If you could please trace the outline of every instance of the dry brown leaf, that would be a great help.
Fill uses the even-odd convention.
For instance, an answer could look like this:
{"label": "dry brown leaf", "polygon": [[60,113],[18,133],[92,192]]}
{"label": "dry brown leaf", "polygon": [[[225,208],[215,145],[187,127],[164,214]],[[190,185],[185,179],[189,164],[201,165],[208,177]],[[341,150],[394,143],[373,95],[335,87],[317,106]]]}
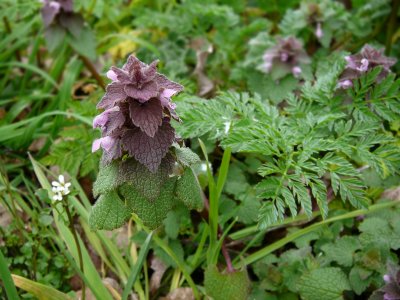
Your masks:
{"label": "dry brown leaf", "polygon": [[388,199],[396,201],[400,201],[400,186],[390,189],[386,190],[383,192],[381,197],[385,199]]}
{"label": "dry brown leaf", "polygon": [[168,295],[164,297],[160,297],[159,300],[194,300],[195,298],[192,289],[188,287],[184,287],[182,288],[178,288],[169,293],[168,294]]}
{"label": "dry brown leaf", "polygon": [[153,256],[151,260],[151,268],[154,272],[151,277],[150,282],[150,290],[151,294],[153,294],[157,291],[160,286],[161,280],[164,274],[167,269],[167,266],[158,258],[154,256]]}
{"label": "dry brown leaf", "polygon": [[193,73],[197,80],[199,89],[198,95],[202,97],[209,95],[214,91],[215,85],[213,81],[207,77],[206,72],[205,74],[206,62],[208,57],[213,51],[213,47],[206,39],[202,38],[196,38],[191,41],[190,46],[196,52],[196,56],[197,60],[195,69]]}

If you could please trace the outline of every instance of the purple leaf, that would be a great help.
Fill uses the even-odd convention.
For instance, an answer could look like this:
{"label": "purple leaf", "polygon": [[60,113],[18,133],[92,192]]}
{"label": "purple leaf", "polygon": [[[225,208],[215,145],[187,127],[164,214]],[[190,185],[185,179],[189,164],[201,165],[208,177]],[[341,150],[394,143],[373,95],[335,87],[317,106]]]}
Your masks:
{"label": "purple leaf", "polygon": [[153,138],[149,136],[138,128],[129,129],[122,135],[122,143],[129,153],[133,157],[148,168],[151,172],[155,172],[160,164],[162,159],[167,153],[175,138],[175,133],[168,120],[164,119],[163,123],[156,133]]}
{"label": "purple leaf", "polygon": [[73,1],[71,0],[57,0],[60,5],[61,5],[62,9],[66,12],[72,12],[73,10]]}
{"label": "purple leaf", "polygon": [[46,1],[44,4],[44,5],[41,10],[42,18],[45,26],[48,27],[54,20],[57,14],[59,13],[61,5],[58,2],[54,1]]}
{"label": "purple leaf", "polygon": [[142,69],[143,76],[146,82],[150,81],[154,79],[157,73],[157,65],[159,61],[158,60],[154,60],[148,67]]}
{"label": "purple leaf", "polygon": [[130,78],[129,73],[122,69],[120,69],[116,67],[111,67],[111,71],[113,71],[114,72],[118,82],[120,83],[127,84],[131,83],[131,79]]}
{"label": "purple leaf", "polygon": [[131,97],[138,100],[143,103],[143,102],[147,101],[151,98],[159,96],[158,95],[158,88],[156,83],[154,82],[150,82],[146,83],[140,87],[133,85],[134,84],[125,85],[124,89],[126,94],[130,97]]}
{"label": "purple leaf", "polygon": [[124,85],[117,82],[112,82],[114,83],[109,84],[106,89],[106,93],[98,104],[97,107],[99,109],[107,109],[112,107],[118,102],[125,100],[127,96],[124,90]]}
{"label": "purple leaf", "polygon": [[84,25],[84,21],[81,15],[73,13],[62,13],[59,18],[59,22],[61,26],[68,30],[75,38],[79,38],[81,32]]}
{"label": "purple leaf", "polygon": [[149,136],[153,138],[158,128],[158,127],[162,125],[163,109],[160,100],[156,98],[153,98],[148,101],[142,104],[136,101],[131,101],[129,104],[130,117],[131,117],[133,124],[137,126]]}
{"label": "purple leaf", "polygon": [[176,92],[177,93],[183,90],[183,86],[179,84],[168,79],[168,78],[161,74],[157,73],[154,79],[160,89],[161,88],[175,90]]}

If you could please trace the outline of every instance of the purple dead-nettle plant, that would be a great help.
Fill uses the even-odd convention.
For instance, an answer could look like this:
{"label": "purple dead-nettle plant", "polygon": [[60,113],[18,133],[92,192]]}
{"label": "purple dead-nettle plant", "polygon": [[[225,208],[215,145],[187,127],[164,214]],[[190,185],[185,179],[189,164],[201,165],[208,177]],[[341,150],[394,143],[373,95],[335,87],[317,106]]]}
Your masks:
{"label": "purple dead-nettle plant", "polygon": [[398,266],[393,265],[389,265],[388,268],[388,273],[383,276],[384,282],[385,280],[385,285],[381,288],[373,293],[369,299],[372,300],[399,300],[400,298],[400,270]]}
{"label": "purple dead-nettle plant", "polygon": [[175,111],[175,106],[171,101],[172,96],[182,91],[183,87],[157,72],[157,61],[147,65],[134,56],[130,56],[122,68],[111,67],[106,75],[113,81],[106,87],[106,93],[96,107],[105,110],[94,119],[93,127],[101,129],[102,136],[93,142],[92,150],[96,151],[102,148],[103,155],[96,181],[93,185],[93,193],[97,200],[90,214],[89,221],[91,228],[112,230],[121,226],[128,221],[133,213],[151,230],[161,226],[169,211],[182,204],[191,209],[201,210],[203,206],[203,195],[192,166],[200,162],[199,157],[184,145],[183,141],[177,138],[171,123],[173,119],[180,121]]}
{"label": "purple dead-nettle plant", "polygon": [[285,38],[279,39],[277,45],[268,49],[263,55],[263,59],[264,63],[260,67],[261,70],[266,73],[270,73],[274,71],[274,69],[279,69],[281,74],[282,73],[285,75],[291,73],[297,78],[301,75],[302,71],[301,64],[309,63],[309,59],[305,51],[304,51],[302,43],[294,37]]}
{"label": "purple dead-nettle plant", "polygon": [[344,70],[339,79],[338,86],[340,88],[346,89],[353,86],[353,80],[360,78],[364,74],[376,67],[380,66],[383,68],[377,78],[378,83],[382,80],[391,72],[390,69],[396,62],[396,58],[387,57],[383,55],[383,49],[378,50],[374,48],[369,45],[365,45],[359,53],[354,55],[346,56],[345,59],[348,62]]}
{"label": "purple dead-nettle plant", "polygon": [[120,158],[125,154],[134,158],[146,167],[152,172],[156,172],[162,160],[175,140],[175,132],[170,123],[171,118],[179,120],[175,110],[175,106],[171,101],[171,97],[184,89],[181,85],[171,81],[157,72],[157,60],[149,65],[142,62],[134,56],[130,56],[122,69],[113,67],[107,72],[107,77],[113,81],[107,86],[106,93],[97,106],[97,108],[106,110],[94,119],[93,126],[101,128],[102,137],[94,142],[91,150],[96,151],[101,148],[103,149],[103,162],[107,164],[113,160]]}
{"label": "purple dead-nettle plant", "polygon": [[67,31],[75,37],[79,37],[84,24],[84,21],[81,15],[73,11],[73,0],[42,0],[43,6],[41,12],[42,17],[46,30],[47,31],[56,30],[60,30]]}

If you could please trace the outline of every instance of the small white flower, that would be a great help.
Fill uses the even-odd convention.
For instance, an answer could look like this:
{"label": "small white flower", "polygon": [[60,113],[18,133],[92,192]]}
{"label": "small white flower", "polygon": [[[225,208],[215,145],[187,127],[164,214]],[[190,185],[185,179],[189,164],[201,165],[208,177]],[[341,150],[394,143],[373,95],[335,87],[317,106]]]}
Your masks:
{"label": "small white flower", "polygon": [[63,198],[63,196],[68,195],[70,192],[69,188],[71,185],[71,183],[69,182],[65,182],[65,179],[63,175],[59,175],[58,180],[59,181],[53,181],[52,184],[52,192],[54,193],[53,198],[53,200],[57,201],[61,201]]}
{"label": "small white flower", "polygon": [[53,195],[53,200],[57,201],[61,201],[63,198],[61,194],[62,193],[57,193]]}

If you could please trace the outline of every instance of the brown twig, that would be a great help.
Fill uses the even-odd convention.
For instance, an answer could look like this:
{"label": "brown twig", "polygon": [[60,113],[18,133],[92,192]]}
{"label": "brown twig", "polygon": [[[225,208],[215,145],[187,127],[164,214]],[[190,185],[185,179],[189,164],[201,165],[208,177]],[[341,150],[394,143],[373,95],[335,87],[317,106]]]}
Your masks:
{"label": "brown twig", "polygon": [[[12,29],[7,17],[5,16],[3,16],[3,20],[7,33],[11,34],[12,33]],[[18,61],[21,61],[21,55],[18,49],[15,50],[15,54],[16,56]]]}
{"label": "brown twig", "polygon": [[397,17],[398,11],[400,7],[400,0],[393,0],[392,3],[392,10],[387,22],[387,27],[386,46],[386,53],[387,55],[391,52],[393,34],[397,24]]}
{"label": "brown twig", "polygon": [[106,86],[101,76],[97,71],[92,62],[86,57],[82,55],[79,55],[79,57],[82,61],[86,67],[90,72],[94,78],[102,88],[104,90],[105,90]]}
{"label": "brown twig", "polygon": [[[73,219],[67,203],[64,203],[64,207],[68,218],[69,226],[70,230],[73,235],[73,236],[77,249],[79,261],[80,271],[81,269],[82,274],[84,274],[84,269],[82,253],[78,237],[73,223]],[[85,300],[86,296],[86,288],[85,283],[83,278],[81,278],[82,286],[82,300]]]}

